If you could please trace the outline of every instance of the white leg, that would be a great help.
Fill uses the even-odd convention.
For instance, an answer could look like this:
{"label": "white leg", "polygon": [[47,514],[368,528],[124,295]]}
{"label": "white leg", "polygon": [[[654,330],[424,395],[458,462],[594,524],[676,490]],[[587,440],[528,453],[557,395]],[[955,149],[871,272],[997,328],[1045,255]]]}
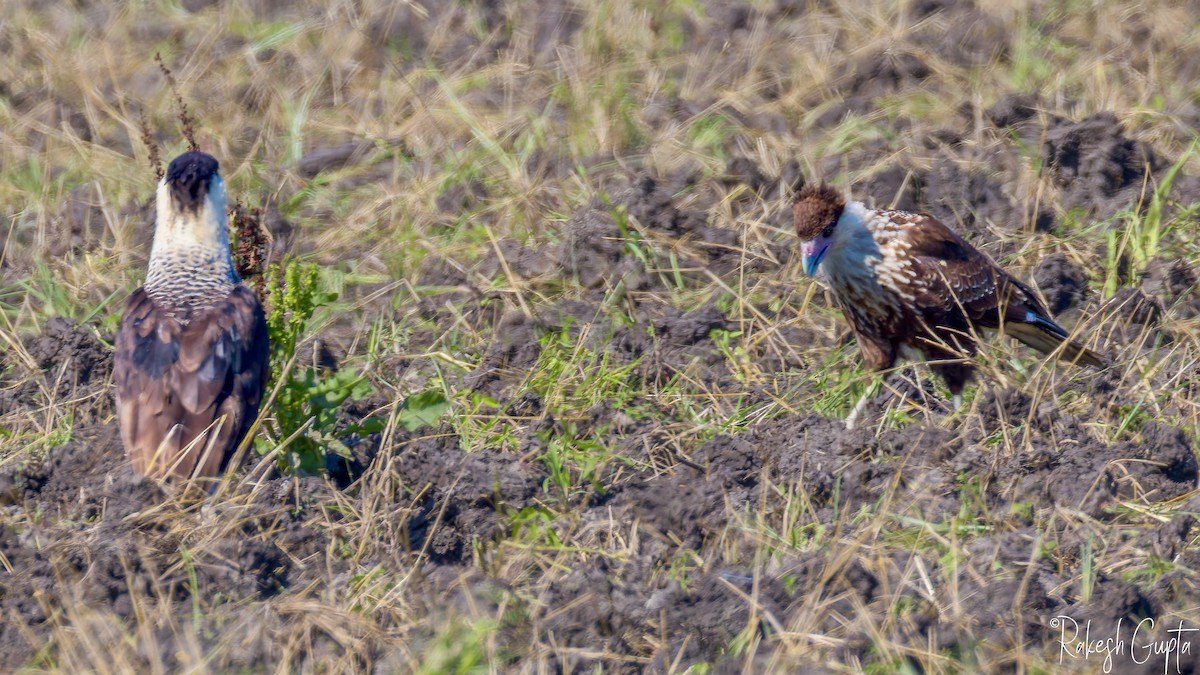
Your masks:
{"label": "white leg", "polygon": [[862,395],[852,411],[845,420],[846,429],[850,431],[854,429],[858,419],[864,410],[871,395],[871,388],[867,388],[869,389]]}
{"label": "white leg", "polygon": [[962,405],[962,394],[952,394],[952,401],[955,412],[956,411],[960,410]]}
{"label": "white leg", "polygon": [[890,375],[891,374],[881,377],[872,377],[872,381],[851,412],[845,420],[846,430],[853,430],[857,424],[858,419],[863,413],[870,399],[880,391]]}

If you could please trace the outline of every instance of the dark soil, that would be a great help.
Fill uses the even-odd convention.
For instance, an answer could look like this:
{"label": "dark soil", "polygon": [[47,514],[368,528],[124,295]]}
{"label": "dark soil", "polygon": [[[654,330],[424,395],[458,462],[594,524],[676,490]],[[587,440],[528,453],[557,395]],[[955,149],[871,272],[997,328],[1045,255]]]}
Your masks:
{"label": "dark soil", "polygon": [[1035,269],[1033,279],[1037,287],[1042,293],[1047,302],[1047,308],[1056,315],[1078,306],[1086,297],[1089,286],[1089,280],[1083,269],[1069,260],[1065,254],[1057,253],[1046,257]]}
{"label": "dark soil", "polygon": [[[719,672],[875,664],[881,671],[918,662],[879,660],[882,647],[943,654],[968,669],[1016,671],[1057,655],[1055,616],[1069,616],[1103,635],[1148,617],[1165,626],[1199,605],[1195,435],[1145,418],[1140,393],[1176,373],[1143,382],[1120,368],[1061,385],[1095,410],[984,380],[965,414],[956,418],[933,385],[918,382],[909,393],[929,414],[906,424],[846,431],[843,422],[807,409],[752,417],[718,435],[695,439],[683,414],[664,405],[646,414],[643,401],[607,402],[558,420],[528,383],[558,334],[630,371],[624,388],[656,394],[686,386],[697,406],[733,399],[755,411],[813,384],[813,365],[782,350],[747,348],[748,368],[777,375],[769,386],[742,376],[719,341],[730,333],[769,330],[703,291],[714,283],[794,289],[792,239],[761,240],[717,223],[711,212],[728,194],[736,215],[789,196],[806,178],[794,160],[775,173],[734,152],[718,176],[638,170],[596,178],[598,196],[569,215],[555,241],[497,241],[492,251],[469,264],[432,252],[413,275],[427,293],[417,301],[405,355],[422,353],[453,327],[481,336],[460,354],[478,367],[451,382],[462,400],[487,399],[510,424],[506,442],[463,438],[449,425],[363,440],[345,477],[283,477],[250,458],[226,492],[194,495],[133,476],[121,449],[110,400],[111,339],[92,326],[54,318],[24,344],[33,364],[0,355],[0,408],[34,417],[49,406],[70,406],[73,427],[0,464],[0,671],[48,663],[41,651],[56,628],[114,621],[140,649],[134,669],[190,669],[198,652],[215,671],[277,670],[307,606],[307,655],[284,669],[317,669],[336,653],[350,669],[396,671],[441,637],[402,627],[404,619],[375,608],[378,597],[403,595],[406,613],[447,620],[463,616],[495,618],[501,654],[539,653],[545,672],[658,672],[709,663]],[[994,230],[1041,237],[1070,219],[1104,222],[1137,205],[1144,178],[1160,179],[1172,162],[1107,112],[1075,119],[1053,114],[1027,93],[1007,92],[977,110],[964,110],[956,128],[912,132],[902,153],[888,140],[869,141],[821,166],[829,178],[896,154],[897,159],[856,179],[855,196],[880,205],[928,211],[974,241],[992,243]],[[818,129],[869,113],[883,96],[942,86],[938,69],[1008,62],[1014,38],[979,5],[937,1],[909,3],[910,19],[921,26],[893,48],[866,51],[838,66],[831,90],[812,93]],[[1095,275],[1077,259],[1056,252],[1029,262],[1032,280],[1055,314],[1098,310],[1109,347],[1169,343],[1166,321],[1200,316],[1196,271],[1182,262],[1159,260],[1104,304],[1097,299]],[[530,56],[546,61],[581,29],[571,3],[550,2],[522,36],[511,37],[499,2],[432,9],[434,20],[405,7],[367,25],[370,45],[399,45],[442,66],[480,67],[517,39],[531,41]],[[802,25],[810,3],[779,2],[762,11],[716,3],[705,25],[683,25],[681,41],[704,50],[714,34],[731,43],[752,39],[757,26]],[[290,170],[306,180],[379,159],[379,177],[395,169],[376,143],[354,140],[308,151]],[[593,439],[606,453],[592,473],[562,490],[545,461],[549,444],[568,437]],[[100,211],[86,190],[70,193],[62,210],[56,255],[92,250]],[[430,195],[444,221],[487,204],[494,187],[469,179]],[[573,291],[522,306],[490,289],[488,281],[509,275],[522,282],[570,280]],[[1045,167],[1048,194],[1044,203],[1013,191],[1015,171],[1033,158]],[[370,374],[401,392],[413,361],[383,358]],[[426,54],[426,21],[445,20],[462,36]],[[1109,549],[1161,563],[1161,575],[1126,574]],[[787,343],[837,345],[824,333],[787,324],[778,332]],[[664,120],[691,116],[708,103],[678,100],[662,104]],[[324,597],[361,598],[351,613],[310,609]],[[571,173],[553,157],[534,157],[530,173]],[[771,298],[752,298],[754,314],[785,322]],[[354,422],[388,400],[347,405],[343,420]],[[68,109],[54,107],[48,122],[86,125]],[[1097,423],[1099,412],[1129,421],[1120,431]],[[798,653],[782,654],[799,636],[819,636]],[[374,571],[391,575],[386,588],[371,587]],[[877,416],[891,401],[885,394],[868,407]],[[499,100],[501,93],[481,86],[471,95]],[[729,114],[745,127],[761,125],[757,117]],[[999,258],[1012,251],[1012,243],[987,248]],[[203,0],[187,1],[187,11],[208,11]],[[290,228],[276,211],[268,229]],[[1103,553],[1107,567],[1081,572]],[[1179,201],[1200,184],[1180,182]],[[254,12],[274,14],[274,3],[257,3]],[[546,546],[515,550],[540,535]]]}
{"label": "dark soil", "polygon": [[[1084,430],[1084,419],[1064,415],[1020,391],[983,388],[973,423],[955,432],[922,423],[879,435],[812,414],[776,417],[700,445],[687,464],[677,463],[660,423],[639,422],[617,409],[594,410],[591,424],[644,469],[605,465],[594,494],[574,496],[572,511],[550,524],[599,546],[607,536],[633,537],[620,558],[597,557],[567,574],[548,576],[526,608],[535,640],[563,648],[551,660],[555,670],[588,669],[593,651],[644,658],[661,667],[667,660],[722,662],[728,642],[748,633],[769,638],[778,622],[809,611],[810,629],[840,638],[839,659],[867,659],[872,640],[837,618],[859,612],[892,613],[897,588],[910,600],[888,639],[968,652],[982,640],[992,658],[1039,643],[1058,613],[1111,625],[1121,618],[1153,617],[1200,597],[1190,579],[1173,575],[1144,586],[1099,576],[1088,603],[1071,584],[1087,535],[1075,521],[1033,522],[1030,515],[1069,507],[1105,523],[1119,501],[1164,502],[1185,497],[1197,488],[1197,465],[1190,439],[1179,431],[1148,423],[1127,440],[1103,444]],[[364,554],[390,570],[422,560],[423,598],[468,598],[473,605],[496,606],[496,592],[476,567],[511,533],[512,516],[547,500],[545,465],[503,450],[461,451],[459,438],[447,431],[400,438],[385,455],[375,446],[363,460],[364,478],[343,491],[321,478],[276,478],[223,502],[175,502],[163,513],[164,490],[129,473],[111,422],[81,427],[70,442],[0,472],[0,500],[15,513],[42,514],[0,532],[0,552],[15,571],[3,581],[0,606],[9,618],[0,631],[5,665],[26,663],[59,612],[106,611],[127,620],[154,603],[203,604],[232,622],[241,610],[220,600],[283,597],[305,588],[337,587],[355,568],[348,558],[325,555],[338,541],[339,513],[379,504],[382,489],[402,546],[367,545]],[[524,312],[476,313],[477,328],[495,332],[480,366],[463,385],[501,400],[510,414],[543,418],[527,428],[521,452],[535,454],[562,428],[520,384],[537,363],[545,334],[592,325],[596,348],[625,363],[639,363],[638,379],[653,389],[686,370],[717,388],[737,388],[711,335],[733,325],[714,305],[682,311],[663,304],[657,291],[666,282],[630,252],[634,241],[652,255],[663,242],[685,242],[696,258],[688,264],[729,275],[728,251],[738,234],[708,226],[704,213],[683,210],[649,178],[639,177],[609,205],[588,204],[571,218],[561,265],[596,296]],[[737,534],[740,521],[760,509],[767,520],[781,516],[780,493],[802,495],[816,523],[833,530],[853,513],[885,502],[930,524],[961,522],[966,508],[1007,516],[1004,527],[970,542],[971,557],[932,596],[905,585],[913,560],[829,557],[815,550],[779,550],[768,568],[755,565],[755,542]],[[55,319],[29,347],[45,378],[63,392],[104,389],[111,360],[90,329]],[[1068,309],[1086,293],[1086,278],[1063,257],[1049,257],[1038,269],[1037,282],[1056,310]],[[461,290],[458,300],[470,306],[475,297],[469,277],[444,261],[430,261],[423,281]],[[1176,555],[1190,530],[1190,520],[1176,519],[1144,536],[1160,555]],[[726,563],[690,571],[685,583],[668,572],[686,551],[708,551],[727,548]],[[227,655],[225,666],[262,667],[276,659],[263,625],[251,650]],[[601,305],[604,294],[623,284],[636,321],[613,325]],[[191,573],[176,564],[189,529],[224,522],[193,552]],[[1012,427],[1028,429],[1032,451],[1007,452],[988,441]],[[1140,291],[1127,318],[1131,326],[1155,321],[1162,307]],[[1157,287],[1174,297],[1191,291],[1185,271],[1174,270]],[[526,248],[505,243],[499,252],[519,268]],[[37,406],[39,393],[9,394],[10,405]],[[1036,549],[1048,535],[1058,540],[1054,556],[1038,557]],[[953,606],[962,616],[948,621],[935,609]],[[906,553],[932,568],[938,562],[917,551]],[[981,583],[1015,561],[1024,567]],[[74,594],[43,592],[65,582]],[[766,639],[757,658],[767,659],[774,647]],[[174,636],[163,634],[161,648],[168,655]],[[614,217],[629,217],[624,237]],[[763,187],[752,169],[739,171]]]}
{"label": "dark soil", "polygon": [[1056,118],[1046,127],[1042,158],[1050,168],[1058,184],[1063,187],[1062,202],[1065,208],[1082,210],[1089,215],[1105,218],[1130,205],[1133,196],[1128,191],[1140,188],[1145,176],[1162,168],[1162,162],[1147,145],[1128,138],[1123,127],[1114,115],[1105,113],[1076,122]]}
{"label": "dark soil", "polygon": [[11,359],[9,378],[16,384],[0,387],[0,409],[10,410],[18,406],[30,409],[54,403],[70,406],[76,413],[85,416],[80,421],[85,422],[112,411],[112,399],[108,387],[112,365],[112,352],[104,346],[104,342],[111,344],[112,336],[100,334],[95,326],[79,325],[69,319],[54,317],[46,323],[41,334],[30,341],[26,346],[27,352],[37,369],[30,378],[21,377],[26,369],[21,362]]}

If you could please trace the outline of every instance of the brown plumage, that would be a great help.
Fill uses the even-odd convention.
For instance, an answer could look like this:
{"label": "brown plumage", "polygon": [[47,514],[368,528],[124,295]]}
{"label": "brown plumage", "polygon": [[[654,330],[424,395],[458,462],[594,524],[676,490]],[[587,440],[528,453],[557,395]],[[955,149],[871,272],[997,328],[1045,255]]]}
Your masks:
{"label": "brown plumage", "polygon": [[[194,316],[185,325],[163,311],[142,288],[130,296],[117,339],[117,352],[114,367],[123,442],[136,472],[146,475],[163,476],[169,473],[179,477],[218,475],[257,414],[267,374],[267,339],[265,317],[253,292],[240,283],[221,303]],[[210,427],[215,434],[211,450],[207,447]],[[192,444],[203,433],[206,437]]]}
{"label": "brown plumage", "polygon": [[804,187],[793,207],[795,226],[802,243],[806,272],[821,281],[830,291],[851,324],[867,367],[877,371],[893,367],[902,346],[913,347],[930,359],[944,361],[931,366],[944,377],[956,401],[974,367],[961,357],[976,352],[975,336],[983,329],[999,329],[1045,354],[1056,353],[1065,360],[1102,368],[1109,363],[1105,357],[1070,339],[1030,288],[1016,279],[942,223],[927,214],[890,210],[872,210],[857,202],[846,202],[837,191],[825,185]]}
{"label": "brown plumage", "polygon": [[158,217],[147,283],[130,296],[115,343],[114,380],[122,442],[136,472],[158,478],[214,477],[222,471],[256,417],[266,384],[269,350],[265,316],[255,293],[240,282],[232,268],[225,222],[225,193],[214,158],[194,151],[174,160],[158,190]]}

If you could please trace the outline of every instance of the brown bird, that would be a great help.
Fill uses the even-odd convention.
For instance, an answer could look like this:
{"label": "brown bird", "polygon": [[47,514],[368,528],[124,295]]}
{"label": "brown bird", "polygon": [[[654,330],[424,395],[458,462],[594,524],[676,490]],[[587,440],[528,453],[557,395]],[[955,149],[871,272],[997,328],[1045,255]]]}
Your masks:
{"label": "brown bird", "polygon": [[[847,202],[837,190],[824,184],[804,186],[793,206],[794,225],[802,244],[805,272],[829,289],[853,328],[866,367],[877,372],[892,368],[903,346],[912,348],[934,361],[930,366],[942,376],[954,398],[955,407],[961,406],[961,393],[974,368],[964,357],[974,354],[980,329],[998,329],[1045,354],[1099,368],[1109,365],[1108,359],[1071,339],[1029,287],[1020,282],[946,226],[928,214],[894,210],[870,209],[858,201]],[[865,395],[846,421],[851,428],[866,402]]]}
{"label": "brown bird", "polygon": [[123,445],[136,473],[159,478],[215,477],[223,470],[256,417],[267,380],[269,348],[265,315],[255,293],[242,283],[234,269],[230,253],[226,211],[227,195],[215,158],[194,150],[175,158],[158,186],[156,224],[146,283],[129,297],[117,337],[114,370],[117,407]]}

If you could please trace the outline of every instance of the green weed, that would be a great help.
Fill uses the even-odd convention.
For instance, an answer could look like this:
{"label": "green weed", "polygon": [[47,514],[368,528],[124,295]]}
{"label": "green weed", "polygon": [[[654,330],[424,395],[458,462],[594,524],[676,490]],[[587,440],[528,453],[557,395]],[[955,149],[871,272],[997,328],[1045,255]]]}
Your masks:
{"label": "green weed", "polygon": [[1171,220],[1165,218],[1164,211],[1169,202],[1170,192],[1180,171],[1195,153],[1200,142],[1195,140],[1165,173],[1149,195],[1149,202],[1144,213],[1140,213],[1137,205],[1118,215],[1118,221],[1124,222],[1124,227],[1110,230],[1106,233],[1106,257],[1104,287],[1104,297],[1111,297],[1115,294],[1123,279],[1131,288],[1139,285],[1151,262],[1161,253],[1163,239],[1172,231],[1191,221],[1200,210],[1200,203],[1181,207]]}
{"label": "green weed", "polygon": [[[369,418],[339,429],[337,413],[347,399],[359,399],[371,393],[371,384],[352,367],[343,367],[333,372],[310,365],[295,368],[296,348],[317,309],[335,300],[337,296],[320,292],[318,282],[318,267],[293,260],[281,266],[273,266],[267,272],[266,293],[268,301],[267,322],[271,346],[271,381],[278,389],[273,410],[274,436],[288,445],[276,460],[281,470],[306,474],[318,473],[326,470],[331,453],[348,459],[351,451],[340,439],[353,434],[367,434],[382,430],[383,420]],[[272,444],[260,442],[257,449],[264,454],[272,449]]]}

